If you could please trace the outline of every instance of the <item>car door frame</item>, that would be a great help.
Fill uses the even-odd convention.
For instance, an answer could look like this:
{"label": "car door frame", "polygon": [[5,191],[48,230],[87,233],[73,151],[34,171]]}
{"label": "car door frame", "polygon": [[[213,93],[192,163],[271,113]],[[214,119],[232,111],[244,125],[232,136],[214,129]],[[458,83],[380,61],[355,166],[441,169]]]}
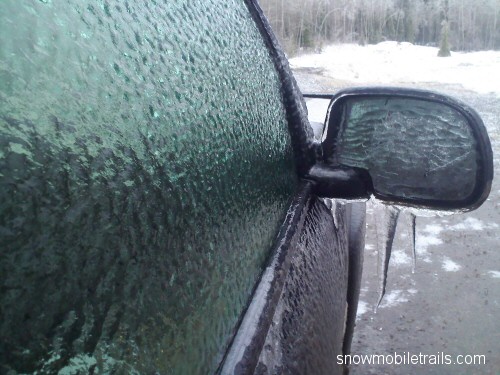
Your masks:
{"label": "car door frame", "polygon": [[[321,156],[321,144],[314,140],[313,132],[308,120],[305,101],[289,66],[288,61],[263,12],[256,0],[244,0],[262,36],[274,64],[282,85],[282,98],[285,108],[294,155],[296,168],[301,182],[289,208],[266,267],[252,294],[249,304],[237,328],[236,333],[216,373],[225,374],[243,374],[254,373],[267,335],[271,326],[278,301],[282,292],[292,259],[296,254],[295,244],[298,240],[313,199],[317,199],[314,194],[314,182],[306,179],[307,173]],[[349,352],[353,333],[359,294],[362,267],[366,218],[366,205],[362,203],[345,204],[340,215],[344,215],[347,225],[348,259],[345,260],[348,275],[347,294],[347,306],[342,355]]]}

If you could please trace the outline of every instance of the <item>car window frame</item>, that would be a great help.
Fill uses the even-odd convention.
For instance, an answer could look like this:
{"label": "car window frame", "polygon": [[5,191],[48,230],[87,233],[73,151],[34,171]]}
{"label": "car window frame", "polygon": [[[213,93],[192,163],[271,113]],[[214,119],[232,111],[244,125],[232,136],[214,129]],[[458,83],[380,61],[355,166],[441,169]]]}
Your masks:
{"label": "car window frame", "polygon": [[264,41],[279,77],[281,84],[282,99],[286,113],[286,118],[291,138],[296,170],[300,180],[299,184],[273,247],[270,251],[269,259],[261,276],[257,282],[246,309],[242,314],[234,336],[217,370],[216,374],[244,374],[253,373],[256,367],[275,313],[276,307],[285,283],[292,259],[298,250],[295,245],[304,227],[306,217],[311,208],[314,195],[314,183],[306,179],[307,173],[320,157],[322,151],[320,142],[314,140],[314,134],[308,119],[306,103],[291,70],[286,56],[273,32],[271,27],[260,6],[256,0],[245,0],[246,5]]}

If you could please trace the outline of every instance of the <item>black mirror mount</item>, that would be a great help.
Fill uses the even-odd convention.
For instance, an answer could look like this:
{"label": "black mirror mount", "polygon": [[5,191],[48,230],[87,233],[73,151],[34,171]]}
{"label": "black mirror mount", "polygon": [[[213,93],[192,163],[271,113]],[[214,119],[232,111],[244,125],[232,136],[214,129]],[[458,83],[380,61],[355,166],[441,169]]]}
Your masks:
{"label": "black mirror mount", "polygon": [[317,196],[328,198],[351,199],[355,200],[360,199],[369,199],[373,192],[373,185],[369,173],[365,170],[358,168],[353,168],[340,166],[334,167],[320,162],[313,166],[305,178],[314,182],[314,192]]}
{"label": "black mirror mount", "polygon": [[[334,198],[356,199],[372,195],[380,200],[399,205],[448,211],[468,211],[479,207],[488,196],[493,176],[493,166],[491,145],[484,125],[478,114],[470,107],[452,98],[427,91],[399,88],[370,87],[344,90],[332,96],[327,115],[325,131],[322,138],[322,159],[310,170],[308,178],[316,182],[318,195]],[[326,95],[312,96],[307,97],[328,98]]]}

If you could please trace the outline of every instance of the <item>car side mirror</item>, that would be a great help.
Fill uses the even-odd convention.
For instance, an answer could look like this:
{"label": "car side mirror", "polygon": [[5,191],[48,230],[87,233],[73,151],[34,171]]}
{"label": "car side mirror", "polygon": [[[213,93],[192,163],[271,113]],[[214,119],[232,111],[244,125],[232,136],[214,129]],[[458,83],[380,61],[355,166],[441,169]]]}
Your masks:
{"label": "car side mirror", "polygon": [[466,211],[474,209],[481,205],[489,194],[493,177],[493,161],[491,145],[482,120],[472,108],[449,97],[426,91],[397,88],[355,88],[341,91],[332,97],[327,113],[321,145],[322,160],[312,167],[307,177],[315,181],[318,195],[330,198],[367,198],[373,195],[378,199],[392,204],[438,210],[457,210]]}

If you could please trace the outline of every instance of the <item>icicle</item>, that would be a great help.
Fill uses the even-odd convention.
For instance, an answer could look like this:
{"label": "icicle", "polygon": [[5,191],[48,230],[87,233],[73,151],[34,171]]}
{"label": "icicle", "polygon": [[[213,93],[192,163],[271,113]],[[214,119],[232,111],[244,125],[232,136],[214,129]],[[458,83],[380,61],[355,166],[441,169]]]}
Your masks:
{"label": "icicle", "polygon": [[327,207],[331,210],[333,219],[334,219],[334,224],[336,228],[338,228],[338,224],[337,209],[337,202],[331,199],[325,199],[325,201],[328,201]]}
{"label": "icicle", "polygon": [[375,313],[380,304],[385,293],[389,262],[391,254],[398,219],[401,209],[391,206],[376,205],[375,216],[381,220],[376,220],[377,244],[378,260],[377,265],[377,269],[379,281],[379,298],[375,309]]}
{"label": "icicle", "polygon": [[409,213],[410,223],[410,238],[412,249],[412,273],[415,273],[416,267],[416,217],[413,213]]}
{"label": "icicle", "polygon": [[342,217],[345,213],[345,205],[340,202],[339,200],[325,199],[325,203],[330,210],[331,210],[334,221],[335,228],[339,228],[339,224],[340,218],[338,217]]}

